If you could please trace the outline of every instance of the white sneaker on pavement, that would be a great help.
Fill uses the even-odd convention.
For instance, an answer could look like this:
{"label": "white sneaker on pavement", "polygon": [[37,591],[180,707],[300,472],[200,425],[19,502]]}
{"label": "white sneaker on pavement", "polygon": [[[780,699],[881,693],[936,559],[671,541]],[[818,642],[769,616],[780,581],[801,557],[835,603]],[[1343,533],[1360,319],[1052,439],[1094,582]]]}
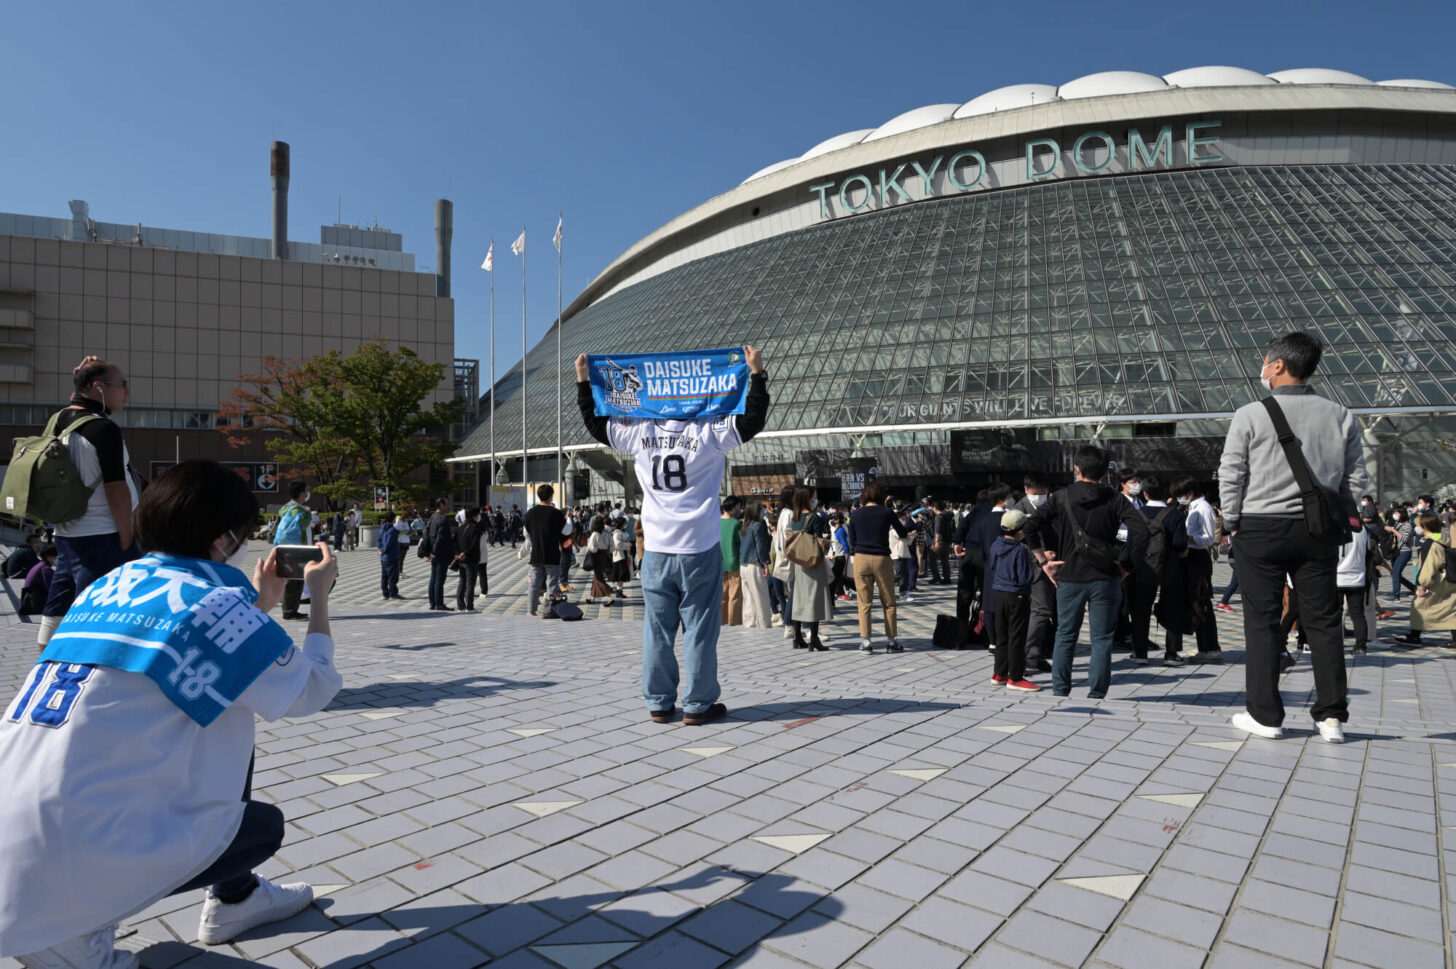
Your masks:
{"label": "white sneaker on pavement", "polygon": [[137,969],[138,957],[134,953],[114,950],[116,928],[113,924],[43,950],[18,956],[18,963],[27,969]]}
{"label": "white sneaker on pavement", "polygon": [[306,908],[313,901],[313,890],[309,884],[300,882],[277,886],[258,875],[258,885],[244,901],[233,904],[223,904],[208,891],[204,904],[199,931],[199,940],[207,945],[216,945],[230,940],[257,926],[291,917]]}
{"label": "white sneaker on pavement", "polygon": [[1282,739],[1284,735],[1281,727],[1271,727],[1261,724],[1245,711],[1235,714],[1231,719],[1232,725],[1252,735],[1267,739]]}
{"label": "white sneaker on pavement", "polygon": [[1344,737],[1343,724],[1337,719],[1332,717],[1319,722],[1318,726],[1321,739],[1328,743],[1344,743]]}
{"label": "white sneaker on pavement", "polygon": [[784,634],[783,638],[793,638],[794,632],[791,624],[785,623],[784,626]]}

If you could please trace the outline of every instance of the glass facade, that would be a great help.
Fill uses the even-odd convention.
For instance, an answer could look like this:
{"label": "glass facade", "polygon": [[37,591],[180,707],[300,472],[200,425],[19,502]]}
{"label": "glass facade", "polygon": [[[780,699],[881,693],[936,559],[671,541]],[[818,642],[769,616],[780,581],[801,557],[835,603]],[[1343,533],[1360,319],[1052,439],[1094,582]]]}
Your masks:
{"label": "glass facade", "polygon": [[[1456,269],[1456,166],[1388,165],[1222,168],[1072,180],[906,205],[815,226],[695,261],[619,291],[567,319],[562,341],[567,367],[578,352],[654,351],[748,342],[765,349],[774,400],[768,430],[865,432],[916,424],[1160,420],[1226,414],[1256,397],[1262,345],[1272,336],[1297,328],[1315,333],[1327,344],[1318,390],[1357,409],[1456,410]],[[529,447],[555,445],[556,358],[554,333],[528,355]],[[520,370],[497,383],[497,446],[503,454],[520,441]],[[576,416],[574,381],[565,382],[565,444],[589,444]],[[489,452],[489,431],[483,420],[462,443],[461,454]]]}

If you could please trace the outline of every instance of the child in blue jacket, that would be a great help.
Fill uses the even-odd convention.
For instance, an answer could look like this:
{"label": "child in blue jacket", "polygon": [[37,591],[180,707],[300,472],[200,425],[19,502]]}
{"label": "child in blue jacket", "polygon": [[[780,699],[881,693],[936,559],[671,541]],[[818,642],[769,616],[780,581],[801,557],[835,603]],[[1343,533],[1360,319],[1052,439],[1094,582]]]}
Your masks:
{"label": "child in blue jacket", "polygon": [[1027,516],[1022,511],[1012,509],[1005,512],[1000,519],[1000,536],[989,547],[986,568],[993,596],[998,644],[994,656],[993,682],[1013,690],[1032,692],[1041,688],[1026,679],[1026,648],[1030,606],[1030,594],[1035,568],[1029,551],[1022,543],[1023,529]]}

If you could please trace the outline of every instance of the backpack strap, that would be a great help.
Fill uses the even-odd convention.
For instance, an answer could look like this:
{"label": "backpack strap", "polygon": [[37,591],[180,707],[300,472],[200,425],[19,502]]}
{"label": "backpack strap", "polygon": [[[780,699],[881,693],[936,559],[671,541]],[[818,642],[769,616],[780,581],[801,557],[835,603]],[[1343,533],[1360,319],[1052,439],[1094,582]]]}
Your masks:
{"label": "backpack strap", "polygon": [[1302,495],[1309,495],[1317,492],[1309,472],[1307,463],[1293,432],[1281,407],[1273,395],[1260,400],[1269,416],[1294,477]]}
{"label": "backpack strap", "polygon": [[101,415],[87,412],[69,425],[63,430],[58,430],[59,421],[68,408],[56,412],[48,422],[43,432],[45,436],[59,439],[61,436],[73,433],[86,424],[96,420],[104,419]]}

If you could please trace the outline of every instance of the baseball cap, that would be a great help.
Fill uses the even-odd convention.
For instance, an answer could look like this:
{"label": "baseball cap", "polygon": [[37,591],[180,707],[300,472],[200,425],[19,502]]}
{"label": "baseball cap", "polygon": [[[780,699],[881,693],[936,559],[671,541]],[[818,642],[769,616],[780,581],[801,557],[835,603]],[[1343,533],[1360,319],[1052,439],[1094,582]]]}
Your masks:
{"label": "baseball cap", "polygon": [[1001,517],[1000,522],[1000,529],[1007,532],[1013,532],[1022,529],[1028,517],[1024,512],[1014,509],[1006,511]]}

